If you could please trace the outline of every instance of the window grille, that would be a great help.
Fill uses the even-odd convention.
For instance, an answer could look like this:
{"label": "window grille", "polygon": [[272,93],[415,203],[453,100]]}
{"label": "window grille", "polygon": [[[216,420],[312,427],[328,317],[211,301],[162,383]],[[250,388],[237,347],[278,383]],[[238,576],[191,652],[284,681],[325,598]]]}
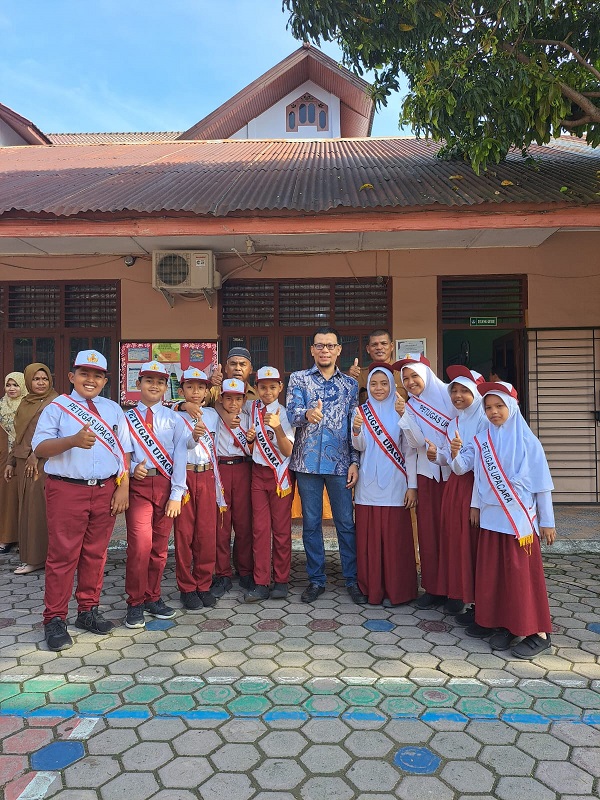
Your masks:
{"label": "window grille", "polygon": [[8,295],[8,327],[13,329],[56,328],[60,326],[61,308],[61,293],[58,285],[40,284],[15,284],[9,286]]}
{"label": "window grille", "polygon": [[283,283],[279,285],[279,325],[286,327],[298,327],[303,326],[318,327],[329,323],[331,306],[330,287],[329,283],[299,283]]}
{"label": "window grille", "polygon": [[65,326],[71,328],[114,328],[117,323],[117,288],[115,284],[73,284],[65,286]]}
{"label": "window grille", "polygon": [[227,282],[223,288],[222,297],[223,301],[222,322],[224,327],[274,327],[274,317],[275,287],[273,283],[233,283]]}
{"label": "window grille", "polygon": [[387,316],[387,287],[384,282],[380,283],[375,282],[363,283],[335,283],[335,327],[354,326],[373,328],[382,327],[382,320]]}
{"label": "window grille", "polygon": [[497,317],[497,327],[516,327],[525,325],[525,283],[522,277],[503,277],[485,278],[444,278],[440,279],[441,291],[441,316],[443,326],[469,326],[471,317]]}

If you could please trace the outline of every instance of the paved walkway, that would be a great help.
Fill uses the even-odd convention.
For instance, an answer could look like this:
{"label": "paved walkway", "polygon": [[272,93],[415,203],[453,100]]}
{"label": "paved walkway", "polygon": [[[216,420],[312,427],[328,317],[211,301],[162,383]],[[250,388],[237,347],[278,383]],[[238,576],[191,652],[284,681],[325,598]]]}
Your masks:
{"label": "paved walkway", "polygon": [[[303,554],[294,552],[294,588],[288,600],[243,605],[237,587],[206,613],[180,612],[173,621],[149,621],[144,631],[120,628],[103,638],[71,629],[76,645],[61,654],[45,651],[40,616],[44,574],[16,578],[12,573],[17,557],[5,558],[0,565],[0,781],[6,800],[37,800],[51,796],[63,800],[350,800],[354,798],[424,800],[500,798],[504,800],[589,800],[600,796],[600,619],[599,615],[600,555],[545,554],[554,625],[554,652],[530,663],[511,659],[509,652],[491,653],[486,642],[470,639],[439,611],[352,605],[341,583],[337,553],[329,553],[330,588],[312,607],[299,603],[304,581]],[[110,553],[103,600],[109,618],[123,623],[124,554],[117,550]],[[179,607],[171,555],[162,595]]]}

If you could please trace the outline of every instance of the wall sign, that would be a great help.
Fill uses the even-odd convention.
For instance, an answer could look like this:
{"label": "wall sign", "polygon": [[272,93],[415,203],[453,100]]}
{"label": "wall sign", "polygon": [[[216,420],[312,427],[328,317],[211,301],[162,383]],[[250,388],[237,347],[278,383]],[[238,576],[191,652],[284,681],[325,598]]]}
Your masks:
{"label": "wall sign", "polygon": [[470,327],[497,327],[498,323],[497,317],[481,317],[472,316],[470,319]]}
{"label": "wall sign", "polygon": [[202,342],[120,342],[120,404],[125,405],[133,405],[139,398],[139,391],[136,386],[140,369],[143,363],[154,360],[164,363],[170,374],[165,400],[169,401],[181,398],[179,383],[183,370],[193,366],[205,371],[209,376],[218,363],[218,346],[216,341]]}
{"label": "wall sign", "polygon": [[396,347],[396,360],[401,360],[408,354],[420,354],[426,356],[426,338],[419,338],[417,339],[411,339],[403,340],[397,339],[395,343]]}

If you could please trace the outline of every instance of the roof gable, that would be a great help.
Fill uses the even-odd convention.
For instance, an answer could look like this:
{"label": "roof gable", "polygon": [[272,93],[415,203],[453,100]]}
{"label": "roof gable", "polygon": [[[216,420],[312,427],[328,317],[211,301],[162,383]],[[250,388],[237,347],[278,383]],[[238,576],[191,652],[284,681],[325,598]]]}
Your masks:
{"label": "roof gable", "polygon": [[312,81],[340,99],[341,137],[349,138],[370,136],[374,113],[374,104],[368,93],[369,84],[340,65],[315,47],[305,44],[243,89],[230,99],[178,137],[184,140],[204,140],[227,139],[283,98],[307,81]]}
{"label": "roof gable", "polygon": [[4,104],[0,103],[0,119],[4,122],[28,145],[33,145],[50,144],[48,137],[29,120],[19,114]]}

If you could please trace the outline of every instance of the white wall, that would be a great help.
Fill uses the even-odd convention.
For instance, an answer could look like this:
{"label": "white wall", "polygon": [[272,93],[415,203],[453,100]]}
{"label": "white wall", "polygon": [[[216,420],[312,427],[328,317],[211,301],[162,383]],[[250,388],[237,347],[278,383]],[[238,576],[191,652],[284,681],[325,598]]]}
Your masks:
{"label": "white wall", "polygon": [[[246,125],[229,138],[236,139],[265,139],[274,138],[278,139],[333,138],[340,138],[340,102],[338,97],[326,91],[311,81],[307,81]],[[286,107],[305,93],[309,93],[328,106],[329,118],[329,131],[318,132],[316,126],[299,126],[297,132],[286,131]]]}
{"label": "white wall", "polygon": [[8,125],[2,120],[0,120],[0,146],[14,146],[25,145],[28,143],[20,136]]}

